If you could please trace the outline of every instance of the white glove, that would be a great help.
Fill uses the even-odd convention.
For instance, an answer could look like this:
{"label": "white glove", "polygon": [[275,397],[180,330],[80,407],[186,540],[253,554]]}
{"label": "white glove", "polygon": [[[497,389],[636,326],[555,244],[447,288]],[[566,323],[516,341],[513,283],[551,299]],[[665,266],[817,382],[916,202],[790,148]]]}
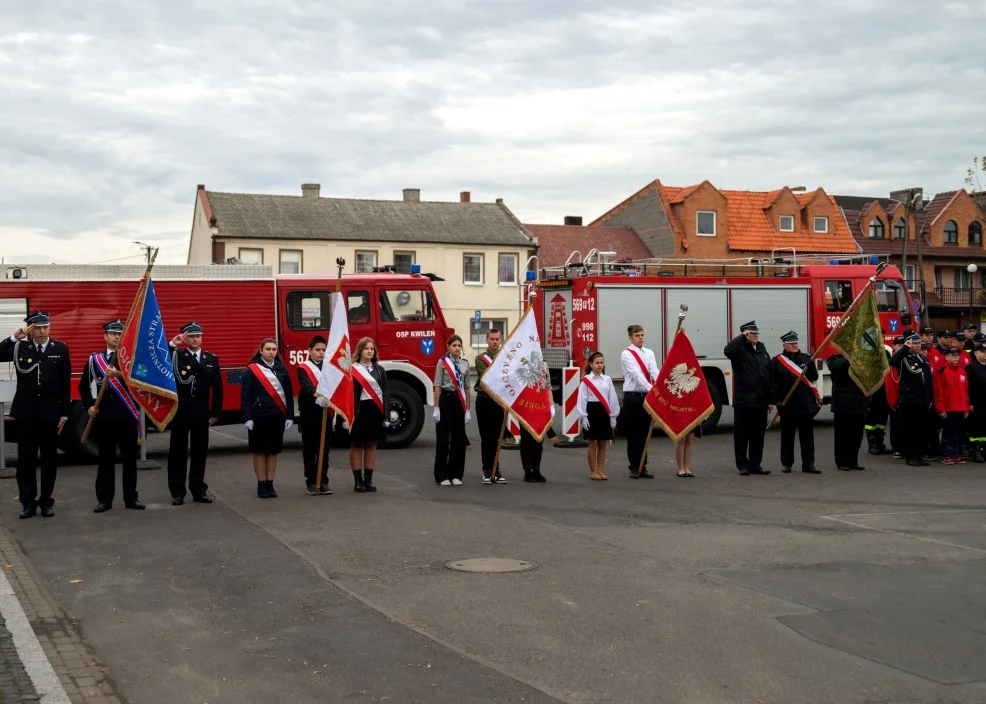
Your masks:
{"label": "white glove", "polygon": [[249,420],[244,423],[244,425],[248,431],[252,431],[254,428],[254,422],[253,420]]}
{"label": "white glove", "polygon": [[585,429],[589,429],[590,425],[588,420],[588,416],[587,418],[581,419],[581,427]]}
{"label": "white glove", "polygon": [[435,407],[433,413],[433,418],[436,423],[440,422],[441,416],[440,409],[437,407]]}
{"label": "white glove", "polygon": [[469,424],[471,420],[471,412],[466,410],[464,418],[465,424]]}
{"label": "white glove", "polygon": [[554,406],[553,402],[550,407],[551,413],[551,418],[554,419],[556,414],[555,404]]}
{"label": "white glove", "polygon": [[611,418],[610,421],[611,429],[615,429],[617,426],[617,419],[615,418]]}
{"label": "white glove", "polygon": [[315,401],[318,406],[322,408],[327,408],[330,402],[326,398],[321,396],[317,396]]}
{"label": "white glove", "polygon": [[289,419],[286,419],[284,425],[284,429],[287,430],[291,428],[294,424],[293,420]]}
{"label": "white glove", "polygon": [[383,420],[382,423],[382,427],[387,428],[391,427],[390,426],[390,421],[388,420]]}

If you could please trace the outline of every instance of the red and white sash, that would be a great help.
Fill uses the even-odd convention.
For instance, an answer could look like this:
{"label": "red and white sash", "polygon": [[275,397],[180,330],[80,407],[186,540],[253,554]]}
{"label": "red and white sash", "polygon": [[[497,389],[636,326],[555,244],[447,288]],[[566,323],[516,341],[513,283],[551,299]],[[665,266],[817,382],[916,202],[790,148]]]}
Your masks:
{"label": "red and white sash", "polygon": [[607,415],[611,416],[611,410],[607,400],[596,385],[591,380],[590,376],[586,375],[581,380],[596,397],[606,411]]}
{"label": "red and white sash", "polygon": [[352,368],[354,373],[359,377],[356,380],[377,406],[382,413],[385,412],[383,400],[383,394],[382,389],[377,381],[369,371],[361,363],[356,363]]}
{"label": "red and white sash", "polygon": [[493,362],[493,358],[487,353],[480,354],[480,358],[484,363],[488,367],[492,366]]}
{"label": "red and white sash", "polygon": [[800,376],[802,382],[810,388],[815,398],[816,403],[820,406],[822,405],[822,397],[815,383],[809,380],[806,376],[802,375],[802,368],[796,363],[785,355],[781,354],[778,358],[782,365],[786,367],[788,371],[797,377]]}
{"label": "red and white sash", "polygon": [[141,437],[140,416],[140,408],[123,381],[120,378],[108,376],[108,361],[104,358],[103,353],[92,353],[91,360],[99,371],[101,377],[109,383],[110,387],[116,395],[122,402],[137,422],[137,427],[138,437]]}
{"label": "red and white sash", "polygon": [[318,384],[318,380],[321,373],[321,370],[317,367],[315,363],[310,360],[306,360],[300,367],[304,370],[313,386],[317,388]]}
{"label": "red and white sash", "polygon": [[285,392],[279,380],[273,372],[266,364],[256,363],[250,363],[248,367],[274,402],[285,417],[287,416],[287,401]]}
{"label": "red and white sash", "polygon": [[459,398],[461,404],[464,411],[468,411],[468,406],[462,378],[457,364],[452,362],[449,356],[442,357],[442,362],[445,367],[446,371],[454,381],[456,392]]}
{"label": "red and white sash", "polygon": [[642,357],[633,345],[630,345],[627,349],[637,362],[640,367],[644,377],[652,386],[655,380],[651,378],[650,372]]}

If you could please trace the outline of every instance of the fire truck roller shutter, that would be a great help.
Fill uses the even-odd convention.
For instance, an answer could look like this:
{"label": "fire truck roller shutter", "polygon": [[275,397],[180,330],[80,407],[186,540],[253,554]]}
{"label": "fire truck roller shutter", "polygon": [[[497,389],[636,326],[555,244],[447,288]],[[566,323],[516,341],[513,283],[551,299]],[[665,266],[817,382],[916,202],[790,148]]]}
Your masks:
{"label": "fire truck roller shutter", "polygon": [[798,332],[802,339],[801,348],[807,353],[809,346],[809,287],[788,286],[755,287],[735,286],[730,289],[732,304],[732,336],[740,335],[739,326],[749,320],[756,320],[760,331],[759,338],[773,357],[784,349],[779,336],[791,330]]}
{"label": "fire truck roller shutter", "polygon": [[654,351],[658,367],[663,361],[663,304],[661,287],[638,286],[597,286],[597,330],[598,348],[605,356],[607,374],[615,380],[622,380],[623,374],[620,361],[622,351],[629,345],[627,331],[628,325],[639,324],[645,328],[645,346]]}

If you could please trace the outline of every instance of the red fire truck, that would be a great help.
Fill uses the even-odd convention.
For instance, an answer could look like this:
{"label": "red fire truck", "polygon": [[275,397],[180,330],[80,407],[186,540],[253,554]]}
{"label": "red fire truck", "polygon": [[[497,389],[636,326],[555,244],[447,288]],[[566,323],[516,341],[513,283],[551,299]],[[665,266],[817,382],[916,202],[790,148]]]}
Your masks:
{"label": "red fire truck", "polygon": [[[730,361],[723,356],[723,345],[739,333],[739,325],[755,318],[760,329],[760,339],[773,356],[783,350],[779,336],[792,329],[801,335],[802,349],[810,354],[836,324],[875,271],[881,260],[867,256],[849,257],[842,255],[802,257],[792,251],[774,252],[769,258],[718,260],[651,259],[640,261],[607,262],[596,249],[584,258],[576,251],[565,266],[542,270],[537,285],[542,290],[535,300],[545,356],[551,370],[553,387],[560,390],[561,369],[571,361],[580,366],[595,349],[605,354],[608,372],[619,386],[623,380],[619,354],[628,345],[627,326],[636,323],[644,325],[647,346],[653,349],[660,365],[674,335],[680,304],[689,306],[684,325],[705,373],[717,409],[703,428],[710,431],[718,424],[722,405],[730,403],[732,390]],[[885,341],[889,341],[906,327],[918,325],[920,317],[896,267],[887,266],[877,277],[877,300]],[[820,372],[823,394],[828,400],[830,385],[824,359],[834,350],[822,350],[816,362]]]}
{"label": "red fire truck", "polygon": [[[152,277],[167,333],[173,336],[184,323],[194,319],[204,326],[204,347],[219,356],[225,386],[223,423],[239,423],[240,378],[263,337],[276,337],[286,365],[293,370],[307,359],[309,339],[315,335],[327,336],[330,318],[329,299],[337,284],[331,275],[272,275],[270,266],[228,265],[198,266],[159,266],[154,268]],[[416,440],[424,424],[424,406],[433,404],[432,375],[452,329],[447,327],[429,276],[418,274],[381,273],[343,275],[342,289],[348,305],[350,334],[353,344],[365,335],[376,340],[383,366],[387,368],[391,401],[389,412],[391,425],[385,437],[385,446],[404,447]],[[20,327],[30,308],[50,312],[53,337],[68,343],[77,376],[89,354],[104,346],[101,324],[116,317],[126,318],[144,267],[114,266],[29,265],[6,268],[0,283],[0,335],[9,335]],[[81,435],[86,421],[78,402],[60,442],[62,450],[92,452],[94,448],[80,446]],[[5,419],[9,439],[16,435],[16,422]],[[0,369],[3,379],[13,379],[13,369]]]}

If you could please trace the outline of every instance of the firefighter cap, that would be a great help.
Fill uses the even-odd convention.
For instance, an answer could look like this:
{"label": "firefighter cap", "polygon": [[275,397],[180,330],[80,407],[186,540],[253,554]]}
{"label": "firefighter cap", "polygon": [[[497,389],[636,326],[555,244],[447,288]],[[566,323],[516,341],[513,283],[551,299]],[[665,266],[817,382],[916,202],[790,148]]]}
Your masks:
{"label": "firefighter cap", "polygon": [[934,329],[929,326],[925,326],[920,329],[920,332],[922,335],[927,334],[932,334],[934,333]]}
{"label": "firefighter cap", "polygon": [[49,326],[50,322],[49,313],[41,310],[36,310],[23,320],[29,325],[34,325],[40,327]]}
{"label": "firefighter cap", "polygon": [[978,332],[973,336],[973,341],[977,343],[981,343],[986,342],[986,334]]}
{"label": "firefighter cap", "polygon": [[789,331],[780,337],[783,343],[789,344],[798,343],[799,340],[798,333],[794,331]]}
{"label": "firefighter cap", "polygon": [[948,349],[947,349],[943,352],[947,356],[959,355],[961,351],[957,348],[953,347]]}
{"label": "firefighter cap", "polygon": [[745,323],[740,326],[740,332],[751,332],[759,334],[759,329],[754,319],[746,323]]}
{"label": "firefighter cap", "polygon": [[946,329],[940,329],[936,334],[936,338],[946,338],[951,337],[950,331]]}
{"label": "firefighter cap", "polygon": [[986,353],[986,344],[980,344],[975,347],[973,351],[976,352],[982,352]]}
{"label": "firefighter cap", "polygon": [[190,335],[195,334],[202,334],[202,326],[194,321],[190,321],[180,328],[181,333]]}
{"label": "firefighter cap", "polygon": [[963,328],[963,330],[970,331],[968,330],[976,331],[978,330],[978,326],[974,324],[970,323]]}
{"label": "firefighter cap", "polygon": [[964,340],[965,336],[964,332],[960,330],[956,330],[953,335],[952,337],[957,340]]}
{"label": "firefighter cap", "polygon": [[103,327],[105,333],[123,333],[125,329],[123,322],[118,318],[104,324]]}

